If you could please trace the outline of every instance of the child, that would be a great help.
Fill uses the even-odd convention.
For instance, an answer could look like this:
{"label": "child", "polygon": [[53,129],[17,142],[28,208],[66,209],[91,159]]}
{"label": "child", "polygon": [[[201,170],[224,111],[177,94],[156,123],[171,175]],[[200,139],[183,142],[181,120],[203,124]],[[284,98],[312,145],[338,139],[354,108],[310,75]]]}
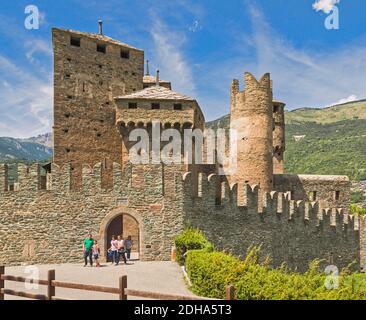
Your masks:
{"label": "child", "polygon": [[94,259],[96,263],[96,267],[100,267],[99,259],[100,253],[100,248],[97,241],[95,239],[94,244],[92,248],[93,254]]}

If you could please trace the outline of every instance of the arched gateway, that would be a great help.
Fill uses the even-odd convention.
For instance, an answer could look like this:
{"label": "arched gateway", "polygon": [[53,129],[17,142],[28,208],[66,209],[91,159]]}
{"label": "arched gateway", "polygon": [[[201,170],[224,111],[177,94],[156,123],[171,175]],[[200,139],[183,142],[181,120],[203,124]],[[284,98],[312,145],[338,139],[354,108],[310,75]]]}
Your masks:
{"label": "arched gateway", "polygon": [[120,207],[111,211],[103,220],[101,224],[100,231],[100,242],[102,257],[103,260],[107,261],[107,251],[110,246],[110,243],[112,235],[123,235],[124,239],[131,235],[133,242],[132,254],[132,258],[141,258],[140,247],[141,249],[141,225],[139,215],[134,211],[125,207]]}

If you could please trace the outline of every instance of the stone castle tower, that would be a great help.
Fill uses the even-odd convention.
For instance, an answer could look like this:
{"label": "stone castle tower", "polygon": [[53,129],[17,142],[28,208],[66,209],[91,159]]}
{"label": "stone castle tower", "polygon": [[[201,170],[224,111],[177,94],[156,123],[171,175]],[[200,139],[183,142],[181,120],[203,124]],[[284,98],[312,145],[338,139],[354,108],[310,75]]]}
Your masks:
{"label": "stone castle tower", "polygon": [[120,135],[115,126],[115,108],[113,102],[114,96],[132,93],[143,89],[144,63],[144,52],[138,49],[103,35],[102,32],[95,34],[66,30],[54,28],[52,32],[54,53],[54,125],[53,129],[54,143],[54,157],[53,162],[61,166],[70,162],[72,169],[72,184],[77,187],[81,184],[81,172],[82,164],[93,165],[102,161],[103,165],[103,184],[108,184],[111,180],[111,170],[113,162],[121,163],[122,157],[122,143]]}
{"label": "stone castle tower", "polygon": [[245,91],[239,91],[239,80],[233,80],[231,90],[231,116],[230,121],[231,125],[231,129],[235,129],[237,133],[237,170],[230,178],[230,183],[238,183],[239,189],[245,184],[255,184],[259,185],[262,191],[269,191],[273,190],[273,117],[272,92],[269,74],[265,74],[259,82],[249,73],[245,73]]}
{"label": "stone castle tower", "polygon": [[[231,91],[231,128],[237,131],[238,169],[233,174],[219,175],[220,162],[200,165],[196,158],[187,163],[131,163],[131,150],[137,141],[129,138],[133,129],[143,128],[148,141],[143,153],[154,154],[156,150],[152,145],[152,132],[157,122],[160,130],[166,129],[166,136],[159,148],[168,150],[167,155],[176,154],[185,156],[208,140],[194,135],[194,129],[204,130],[206,126],[204,115],[196,99],[171,90],[171,83],[150,75],[147,67],[144,77],[144,51],[104,36],[102,30],[97,34],[54,28],[53,33],[54,57],[54,162],[42,167],[38,164],[17,166],[17,184],[9,185],[7,164],[0,164],[0,263],[21,264],[78,262],[80,258],[80,241],[87,232],[92,232],[100,242],[102,257],[106,255],[112,234],[131,235],[139,258],[143,260],[169,260],[175,237],[187,226],[199,228],[217,248],[241,256],[253,245],[260,245],[264,254],[274,258],[273,266],[280,266],[284,262],[291,267],[303,269],[314,259],[332,259],[339,268],[359,260],[361,244],[356,220],[348,216],[350,186],[349,177],[283,174],[283,156],[285,149],[284,103],[273,101],[270,77],[267,73],[258,81],[249,73],[245,74],[245,90],[239,91],[239,80],[233,80]],[[174,150],[165,147],[171,144],[170,134],[184,138],[184,130],[191,131],[193,138],[187,150],[180,139]]]}
{"label": "stone castle tower", "polygon": [[285,112],[284,110],[285,104],[281,102],[273,100],[273,116],[274,120],[273,139],[273,164],[274,174],[284,174],[284,153],[286,148],[285,143]]}

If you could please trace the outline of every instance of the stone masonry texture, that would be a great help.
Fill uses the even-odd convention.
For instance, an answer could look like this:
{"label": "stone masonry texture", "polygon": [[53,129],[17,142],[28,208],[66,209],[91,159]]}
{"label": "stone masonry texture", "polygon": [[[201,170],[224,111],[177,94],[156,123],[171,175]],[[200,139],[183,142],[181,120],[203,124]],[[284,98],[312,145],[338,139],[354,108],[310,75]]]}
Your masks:
{"label": "stone masonry texture", "polygon": [[234,80],[231,87],[231,128],[238,131],[238,146],[237,171],[232,175],[217,175],[220,164],[189,164],[131,164],[129,151],[132,145],[128,135],[134,128],[146,128],[151,135],[151,123],[159,121],[162,129],[177,128],[182,136],[184,129],[204,129],[205,119],[197,100],[171,90],[170,82],[164,81],[161,86],[144,76],[144,51],[102,35],[53,28],[54,53],[54,162],[42,170],[37,163],[29,167],[19,163],[16,185],[9,185],[7,165],[0,165],[0,264],[11,265],[81,262],[82,258],[82,241],[90,231],[101,245],[103,259],[109,244],[109,225],[123,215],[123,236],[133,236],[141,261],[170,260],[174,238],[186,227],[191,226],[201,229],[217,248],[243,257],[252,245],[262,246],[262,257],[270,255],[272,266],[279,266],[284,262],[291,268],[304,272],[313,259],[323,259],[322,264],[333,264],[341,268],[353,263],[355,271],[366,264],[365,221],[348,215],[350,184],[348,177],[283,174],[283,155],[285,151],[284,103],[273,101],[272,86],[269,73],[258,80],[248,72],[244,76],[245,90],[239,91],[239,80]]}

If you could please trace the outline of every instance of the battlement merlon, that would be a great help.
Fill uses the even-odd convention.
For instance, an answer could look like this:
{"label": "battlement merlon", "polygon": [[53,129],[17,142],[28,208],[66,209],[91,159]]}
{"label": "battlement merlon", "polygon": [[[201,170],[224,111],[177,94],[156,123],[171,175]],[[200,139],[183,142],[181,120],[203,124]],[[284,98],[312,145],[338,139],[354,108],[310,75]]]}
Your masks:
{"label": "battlement merlon", "polygon": [[[298,224],[304,224],[306,220],[311,225],[315,227],[321,224],[328,227],[335,227],[340,231],[346,224],[350,230],[357,230],[357,227],[352,224],[353,219],[349,219],[347,212],[349,211],[342,207],[325,207],[321,201],[296,200],[290,199],[290,192],[287,193],[274,191],[268,192],[261,192],[260,188],[255,185],[251,186],[247,184],[241,189],[243,190],[244,206],[247,214],[256,214],[261,215],[266,219],[275,221],[280,214],[284,221],[291,220]],[[239,214],[242,204],[237,202],[241,195],[236,183],[229,188],[227,182],[223,182],[219,177],[213,174],[208,176],[200,173],[198,181],[193,180],[191,171],[183,175],[181,179],[176,179],[176,183],[182,184],[175,188],[183,191],[184,202],[187,206],[202,202],[201,208],[210,212],[230,212],[230,214]],[[191,191],[195,189],[199,190],[197,195]],[[198,186],[193,185],[197,182]]]}
{"label": "battlement merlon", "polygon": [[7,191],[8,189],[8,168],[7,164],[0,164],[0,192],[3,191]]}

